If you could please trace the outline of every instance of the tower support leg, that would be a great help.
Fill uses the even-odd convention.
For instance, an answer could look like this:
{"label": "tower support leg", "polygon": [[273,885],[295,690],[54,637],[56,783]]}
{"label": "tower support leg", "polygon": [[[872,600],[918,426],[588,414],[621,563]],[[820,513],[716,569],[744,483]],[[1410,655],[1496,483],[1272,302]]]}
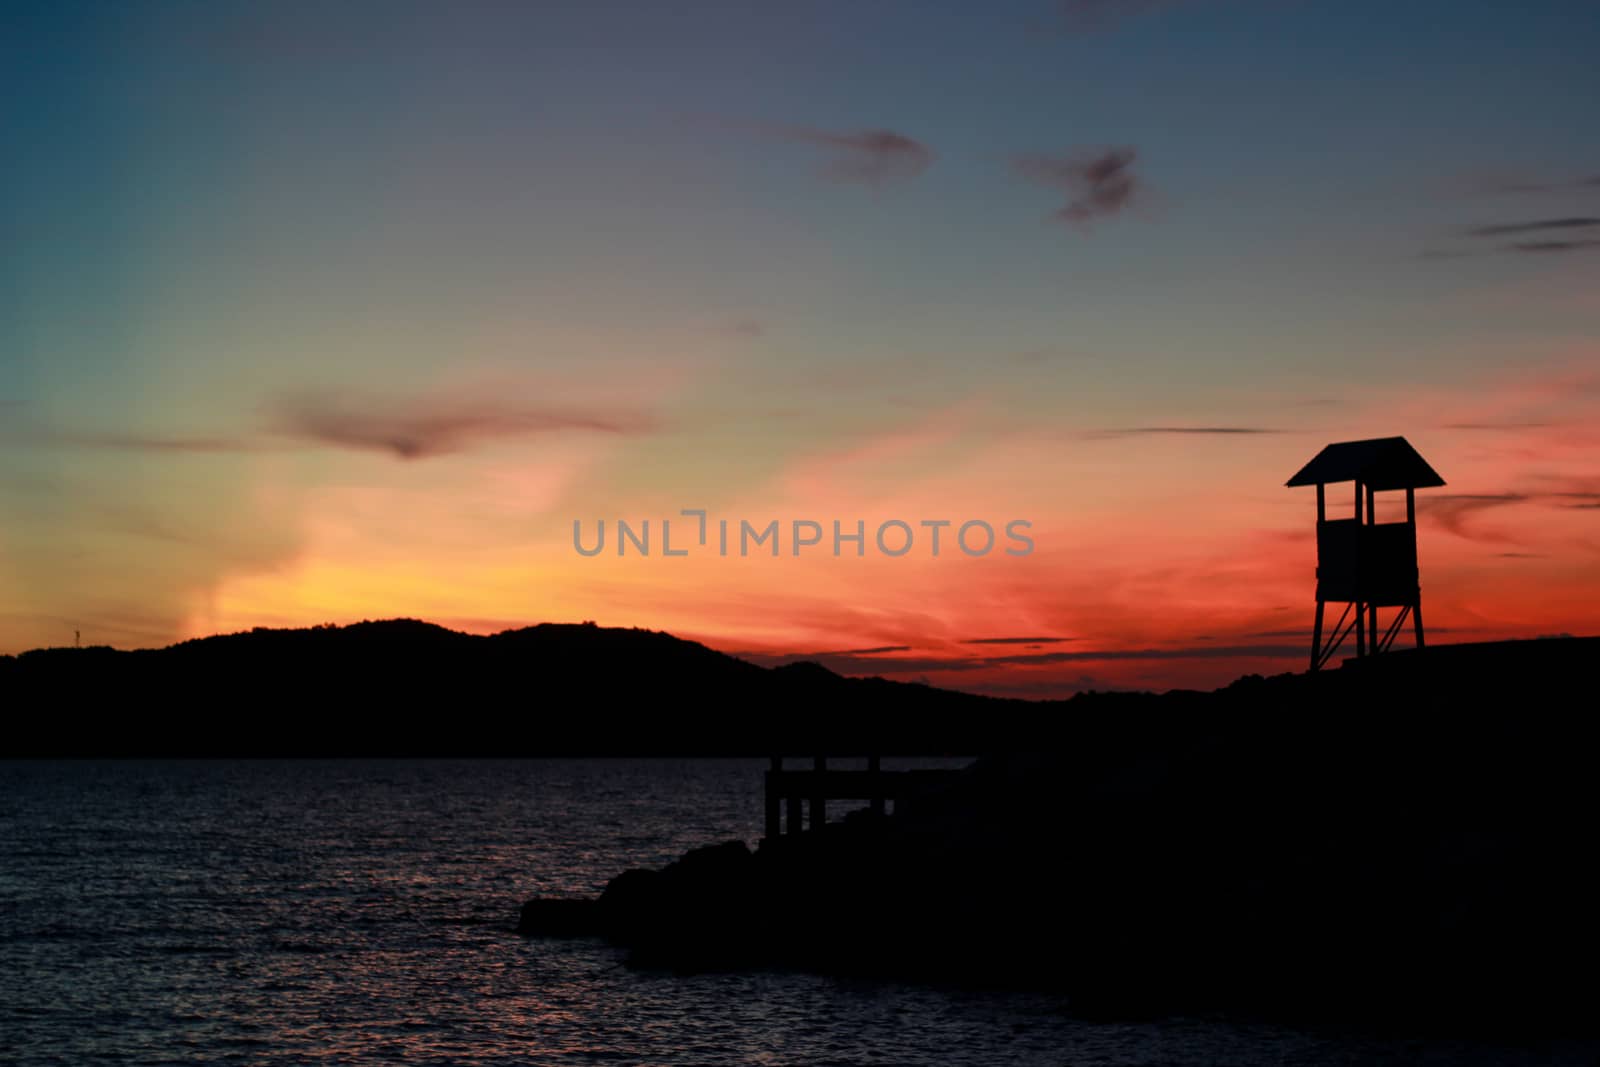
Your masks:
{"label": "tower support leg", "polygon": [[1313,639],[1311,644],[1310,665],[1310,670],[1315,671],[1320,668],[1322,639],[1324,623],[1325,602],[1318,598],[1315,609]]}

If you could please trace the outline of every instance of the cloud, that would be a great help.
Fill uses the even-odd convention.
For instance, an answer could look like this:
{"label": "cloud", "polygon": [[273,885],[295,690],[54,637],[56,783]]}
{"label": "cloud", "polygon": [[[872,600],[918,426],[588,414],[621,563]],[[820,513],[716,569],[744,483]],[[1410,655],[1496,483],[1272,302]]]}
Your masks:
{"label": "cloud", "polygon": [[1600,226],[1600,216],[1568,216],[1507,223],[1473,226],[1460,232],[1465,237],[1481,240],[1553,233],[1578,235],[1514,241],[1498,244],[1486,250],[1481,244],[1475,248],[1432,250],[1423,253],[1424,258],[1444,259],[1475,255],[1481,251],[1521,254],[1565,253],[1600,247],[1600,236],[1592,236]]}
{"label": "cloud", "polygon": [[788,142],[815,146],[828,154],[821,171],[826,178],[838,181],[877,185],[893,181],[914,179],[928,169],[937,156],[927,145],[907,135],[887,129],[872,129],[848,132],[830,131],[807,126],[787,125],[763,125],[757,129],[767,136]]}
{"label": "cloud", "polygon": [[737,653],[743,658],[762,665],[771,667],[803,662],[816,662],[839,674],[850,675],[891,675],[922,674],[932,671],[968,671],[980,669],[987,664],[982,658],[941,657],[937,656],[886,656],[879,659],[878,654],[889,649],[870,649],[856,652],[774,654],[755,652]]}
{"label": "cloud", "polygon": [[1552,180],[1530,180],[1525,177],[1507,176],[1484,178],[1473,183],[1474,191],[1495,194],[1542,194],[1600,190],[1600,173],[1581,177]]}
{"label": "cloud", "polygon": [[830,652],[821,652],[812,654],[818,656],[858,656],[877,655],[910,651],[912,646],[900,645],[885,646]]}
{"label": "cloud", "polygon": [[1054,652],[1037,654],[991,657],[984,662],[991,666],[1014,665],[1042,665],[1086,661],[1262,658],[1302,657],[1306,651],[1301,645],[1249,644],[1220,646],[1215,645]]}
{"label": "cloud", "polygon": [[955,672],[966,673],[1012,667],[1041,667],[1080,662],[1219,660],[1246,658],[1299,659],[1306,654],[1303,645],[1263,644],[1242,644],[1064,651],[988,656],[942,656],[934,655],[877,657],[868,653],[891,650],[866,650],[862,653],[776,654],[741,653],[742,657],[767,666],[808,661],[818,662],[837,673],[848,675],[918,675]]}
{"label": "cloud", "polygon": [[641,414],[625,412],[594,412],[556,407],[522,406],[482,400],[432,400],[405,404],[305,393],[284,398],[279,405],[274,428],[280,433],[300,440],[333,447],[389,453],[402,460],[415,460],[453,453],[494,440],[540,436],[569,431],[583,431],[610,434],[637,434],[652,428],[651,420]]}
{"label": "cloud", "polygon": [[1153,426],[1149,427],[1130,427],[1085,431],[1082,436],[1087,439],[1109,439],[1138,436],[1239,436],[1277,434],[1285,431],[1271,428],[1235,426],[1206,426],[1194,427],[1172,426]]}
{"label": "cloud", "polygon": [[1591,239],[1539,241],[1533,242],[1519,242],[1505,246],[1506,250],[1524,253],[1559,253],[1583,250],[1600,247],[1600,237]]}
{"label": "cloud", "polygon": [[1110,147],[1063,156],[1040,154],[1021,155],[1012,159],[1012,169],[1021,178],[1034,184],[1064,192],[1067,196],[1067,202],[1053,213],[1052,218],[1066,222],[1081,223],[1118,214],[1135,201],[1144,185],[1132,170],[1138,152],[1133,147]]}
{"label": "cloud", "polygon": [[1486,512],[1522,504],[1534,499],[1529,494],[1508,492],[1485,494],[1450,494],[1418,496],[1416,503],[1418,512],[1429,517],[1451,533],[1473,540],[1495,542],[1504,542],[1512,539],[1503,535],[1481,531],[1470,523],[1473,518]]}
{"label": "cloud", "polygon": [[201,455],[267,452],[307,445],[386,452],[406,461],[453,453],[498,439],[523,438],[572,431],[627,435],[645,432],[655,425],[647,415],[630,411],[596,411],[555,406],[522,406],[498,401],[466,398],[400,401],[306,392],[285,396],[271,408],[265,424],[237,434],[168,434],[117,430],[105,431],[23,427],[0,432],[0,439],[47,446],[135,452]]}
{"label": "cloud", "polygon": [[975,645],[1033,645],[1056,644],[1076,640],[1076,638],[1047,636],[1043,637],[996,637],[969,639],[963,643]]}
{"label": "cloud", "polygon": [[1489,225],[1471,228],[1465,231],[1468,236],[1479,237],[1505,236],[1542,231],[1578,229],[1600,226],[1600,217],[1578,216],[1574,217],[1553,218],[1514,223]]}
{"label": "cloud", "polygon": [[16,439],[44,445],[117,451],[154,452],[181,454],[219,454],[263,451],[271,446],[245,437],[165,435],[130,432],[102,432],[41,429],[12,435]]}

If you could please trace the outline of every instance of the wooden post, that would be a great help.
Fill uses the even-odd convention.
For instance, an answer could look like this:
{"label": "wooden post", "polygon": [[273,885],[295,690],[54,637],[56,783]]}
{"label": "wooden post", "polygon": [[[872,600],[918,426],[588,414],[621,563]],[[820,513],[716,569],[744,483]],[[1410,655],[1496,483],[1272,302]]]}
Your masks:
{"label": "wooden post", "polygon": [[[1376,654],[1379,650],[1380,632],[1378,628],[1378,621],[1377,606],[1373,604],[1368,606],[1369,618],[1369,634],[1371,638],[1372,650]],[[1366,492],[1367,526],[1376,526],[1374,491],[1369,485]]]}
{"label": "wooden post", "polygon": [[824,778],[826,770],[826,757],[818,754],[814,761],[814,779],[811,803],[810,826],[813,831],[819,831],[826,822],[826,807]]}
{"label": "wooden post", "polygon": [[[1415,645],[1418,649],[1425,647],[1425,638],[1420,603],[1420,581],[1415,591],[1412,607],[1412,611]],[[1414,547],[1416,542],[1416,519],[1414,489],[1409,486],[1406,491],[1407,515],[1407,522],[1412,526],[1411,533]]]}
{"label": "wooden post", "polygon": [[871,755],[868,759],[868,769],[871,780],[871,812],[874,817],[881,818],[886,814],[886,804],[882,780],[881,761],[879,755]]}
{"label": "wooden post", "polygon": [[1354,505],[1357,528],[1355,574],[1357,597],[1355,604],[1355,626],[1357,642],[1357,658],[1363,658],[1366,652],[1365,607],[1360,594],[1363,580],[1362,549],[1364,544],[1363,517],[1363,499],[1361,483],[1357,480],[1354,484]]}
{"label": "wooden post", "polygon": [[1310,668],[1313,672],[1320,668],[1322,637],[1324,622],[1325,603],[1321,598],[1320,578],[1320,551],[1322,539],[1322,528],[1326,520],[1326,496],[1324,483],[1318,482],[1316,486],[1316,529],[1319,567],[1315,577],[1318,585],[1313,637],[1310,659]]}
{"label": "wooden post", "polygon": [[782,772],[782,756],[772,756],[766,778],[765,811],[765,834],[768,839],[777,838],[781,833],[781,811],[779,788]]}
{"label": "wooden post", "polygon": [[1310,669],[1314,671],[1320,668],[1322,638],[1324,622],[1325,603],[1319,598],[1316,603],[1313,639],[1311,653]]}

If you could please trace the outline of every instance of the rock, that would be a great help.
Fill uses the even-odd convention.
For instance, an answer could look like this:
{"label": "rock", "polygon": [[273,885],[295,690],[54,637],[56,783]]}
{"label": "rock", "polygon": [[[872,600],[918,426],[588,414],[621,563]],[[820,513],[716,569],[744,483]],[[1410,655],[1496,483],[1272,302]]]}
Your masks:
{"label": "rock", "polygon": [[516,932],[524,936],[569,937],[599,936],[602,932],[600,901],[588,898],[535,898],[523,903]]}

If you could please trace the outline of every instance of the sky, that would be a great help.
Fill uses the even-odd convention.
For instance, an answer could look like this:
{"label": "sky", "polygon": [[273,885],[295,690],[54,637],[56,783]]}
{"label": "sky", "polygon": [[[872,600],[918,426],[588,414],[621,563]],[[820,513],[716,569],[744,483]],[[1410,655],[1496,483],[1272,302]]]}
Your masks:
{"label": "sky", "polygon": [[[767,663],[815,658],[838,670],[1017,696],[1055,697],[1086,689],[1204,687],[1305,665],[1313,605],[1314,493],[1282,484],[1327,442],[1404,434],[1449,484],[1418,492],[1422,601],[1433,642],[1600,632],[1600,64],[1600,22],[1592,2],[1206,0],[806,3],[65,3],[7,5],[0,33],[0,653],[74,642],[145,648],[217,632],[406,616],[482,634],[548,620],[662,629]],[[717,520],[780,525],[779,555],[715,551]],[[997,530],[994,550],[969,556],[947,540],[969,520]],[[679,548],[699,521],[684,509],[705,510],[712,536],[683,557],[661,554],[663,519]],[[616,553],[617,521],[653,528],[652,553]],[[873,531],[895,519],[914,533],[904,556],[879,551]],[[824,539],[793,554],[794,522],[817,522]],[[1032,552],[1006,555],[1010,521],[1025,521]],[[832,522],[867,537],[832,553]]]}

